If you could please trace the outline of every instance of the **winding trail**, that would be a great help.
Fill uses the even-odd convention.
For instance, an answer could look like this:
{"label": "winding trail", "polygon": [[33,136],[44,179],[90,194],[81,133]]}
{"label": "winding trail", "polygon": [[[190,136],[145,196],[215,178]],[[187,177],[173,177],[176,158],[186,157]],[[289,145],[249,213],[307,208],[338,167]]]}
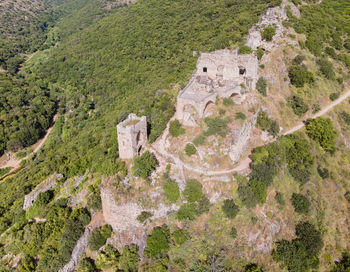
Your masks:
{"label": "winding trail", "polygon": [[[249,155],[238,163],[235,167],[230,169],[213,171],[211,170],[191,166],[185,163],[178,157],[168,152],[165,147],[167,138],[169,133],[169,126],[170,122],[168,122],[167,126],[162,135],[153,145],[150,150],[157,154],[164,159],[169,159],[173,161],[181,170],[185,169],[192,172],[206,176],[219,176],[224,175],[231,174],[235,172],[239,173],[247,170],[251,162]],[[334,101],[318,112],[310,117],[313,119],[321,116],[325,114],[333,108],[344,101],[350,97],[350,89]],[[305,126],[305,122],[301,122],[282,134],[282,135],[286,135],[291,134],[301,129]],[[172,120],[175,118],[173,116]],[[272,142],[276,140],[275,138]]]}
{"label": "winding trail", "polygon": [[[21,161],[26,159],[31,155],[37,153],[41,148],[48,138],[52,131],[54,123],[56,120],[58,116],[58,114],[57,114],[53,117],[53,121],[51,125],[47,130],[45,136],[39,140],[36,144],[32,145],[33,148],[34,146],[33,152],[29,154],[25,157],[20,159],[17,159],[13,153],[12,157],[8,160],[7,159],[6,163],[1,165],[0,167],[3,168],[12,167],[12,168],[9,173],[8,173],[4,176],[0,178],[0,181],[4,179],[10,175],[10,174],[14,173],[20,169],[22,169],[20,165]],[[2,155],[5,156],[7,155]]]}

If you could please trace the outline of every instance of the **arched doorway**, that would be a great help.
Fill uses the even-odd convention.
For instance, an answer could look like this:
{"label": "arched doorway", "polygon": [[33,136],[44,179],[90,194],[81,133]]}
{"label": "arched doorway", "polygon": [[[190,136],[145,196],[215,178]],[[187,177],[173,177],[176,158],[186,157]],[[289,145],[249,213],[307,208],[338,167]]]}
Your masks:
{"label": "arched doorway", "polygon": [[212,101],[208,101],[205,106],[203,111],[203,115],[202,115],[204,118],[209,116],[211,115],[213,110],[215,106],[214,102]]}

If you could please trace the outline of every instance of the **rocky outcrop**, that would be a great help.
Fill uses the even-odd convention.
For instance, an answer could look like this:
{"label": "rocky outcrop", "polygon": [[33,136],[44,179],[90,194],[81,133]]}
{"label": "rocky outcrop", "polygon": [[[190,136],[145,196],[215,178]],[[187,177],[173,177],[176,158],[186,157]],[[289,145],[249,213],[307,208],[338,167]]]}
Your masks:
{"label": "rocky outcrop", "polygon": [[49,177],[38,185],[32,192],[25,196],[23,207],[24,210],[26,210],[33,205],[33,204],[37,198],[40,193],[45,192],[55,187],[56,185],[56,181],[60,180],[64,177],[63,176],[62,174],[54,174]]}
{"label": "rocky outcrop", "polygon": [[[300,17],[300,13],[297,7],[292,3],[284,0],[280,6],[272,8],[267,9],[264,15],[260,18],[259,22],[250,29],[249,32],[246,44],[255,50],[259,47],[263,47],[266,50],[271,51],[272,48],[276,46],[283,36],[285,29],[283,25],[283,21],[288,19],[287,14],[287,6],[289,6],[292,13],[295,17]],[[274,26],[276,29],[276,33],[273,38],[273,42],[269,42],[262,40],[261,31],[268,26]]]}
{"label": "rocky outcrop", "polygon": [[257,112],[246,121],[243,126],[239,131],[235,142],[231,147],[231,152],[230,150],[229,155],[234,164],[235,163],[240,159],[240,158],[243,154],[249,142],[250,137],[252,129],[255,127],[257,118],[258,112]]}

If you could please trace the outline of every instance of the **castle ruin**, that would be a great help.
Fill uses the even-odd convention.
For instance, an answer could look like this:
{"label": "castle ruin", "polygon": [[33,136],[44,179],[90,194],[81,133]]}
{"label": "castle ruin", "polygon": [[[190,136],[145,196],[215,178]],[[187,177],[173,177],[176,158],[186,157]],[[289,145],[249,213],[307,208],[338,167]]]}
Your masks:
{"label": "castle ruin", "polygon": [[189,83],[180,93],[177,100],[176,118],[180,120],[184,125],[191,126],[195,126],[197,118],[202,118],[207,115],[209,107],[216,102],[216,97],[218,96],[226,98],[234,96],[242,96],[246,91],[255,89],[258,77],[257,73],[258,63],[256,56],[249,54],[240,55],[236,50],[232,51],[228,50],[220,50],[213,53],[202,53],[198,60],[196,69],[192,78]]}
{"label": "castle ruin", "polygon": [[141,148],[146,144],[147,138],[147,127],[146,116],[139,117],[134,114],[130,114],[127,119],[117,125],[118,142],[119,152],[119,157],[122,159],[131,159],[140,153]]}

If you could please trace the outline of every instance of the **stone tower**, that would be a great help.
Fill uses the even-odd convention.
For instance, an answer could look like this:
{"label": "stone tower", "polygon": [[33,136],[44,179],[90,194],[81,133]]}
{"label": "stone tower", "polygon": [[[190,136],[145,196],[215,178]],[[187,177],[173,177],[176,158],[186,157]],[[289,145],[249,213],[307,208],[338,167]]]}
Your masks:
{"label": "stone tower", "polygon": [[135,156],[138,155],[142,147],[146,144],[147,138],[147,127],[146,116],[138,117],[134,114],[130,114],[127,119],[117,125],[118,142],[119,150],[119,157],[122,159],[131,159]]}

